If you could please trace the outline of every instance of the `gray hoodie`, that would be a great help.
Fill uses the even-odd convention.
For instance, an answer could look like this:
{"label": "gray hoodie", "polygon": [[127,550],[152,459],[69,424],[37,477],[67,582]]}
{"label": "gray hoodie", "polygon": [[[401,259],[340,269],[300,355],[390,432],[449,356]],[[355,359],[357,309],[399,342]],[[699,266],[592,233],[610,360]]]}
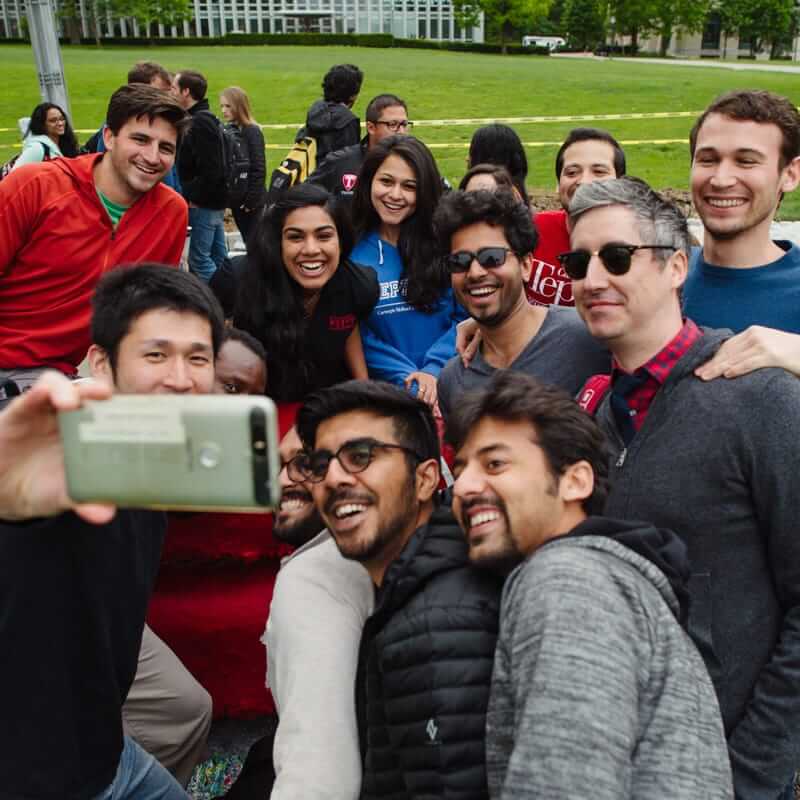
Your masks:
{"label": "gray hoodie", "polygon": [[592,517],[570,533],[542,546],[509,576],[503,591],[500,634],[496,651],[487,723],[487,765],[490,796],[494,799],[552,798],[714,800],[733,797],[731,775],[722,723],[714,689],[699,654],[680,624],[683,570],[675,562],[685,561],[685,550],[673,533],[642,524]]}

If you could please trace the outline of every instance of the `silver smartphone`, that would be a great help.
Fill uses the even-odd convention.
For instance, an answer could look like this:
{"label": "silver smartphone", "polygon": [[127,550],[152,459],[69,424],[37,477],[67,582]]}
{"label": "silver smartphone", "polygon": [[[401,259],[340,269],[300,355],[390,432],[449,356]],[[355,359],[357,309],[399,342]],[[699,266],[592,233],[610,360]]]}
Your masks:
{"label": "silver smartphone", "polygon": [[218,395],[117,395],[106,401],[89,401],[79,410],[59,413],[69,496],[76,502],[104,502],[130,508],[145,508],[226,511],[267,511],[276,506],[280,496],[277,416],[274,403],[266,397]]}

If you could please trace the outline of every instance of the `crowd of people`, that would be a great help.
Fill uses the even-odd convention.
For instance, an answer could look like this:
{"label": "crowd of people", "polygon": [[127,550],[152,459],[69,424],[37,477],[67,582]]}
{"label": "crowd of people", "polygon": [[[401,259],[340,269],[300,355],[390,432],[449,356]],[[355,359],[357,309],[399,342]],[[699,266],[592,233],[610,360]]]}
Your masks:
{"label": "crowd of people", "polygon": [[[716,98],[694,123],[689,140],[692,201],[703,224],[702,243],[693,243],[682,210],[628,171],[626,154],[609,131],[577,127],[566,136],[554,164],[561,210],[538,212],[529,205],[525,148],[512,127],[495,123],[476,130],[460,188],[450,188],[427,145],[412,135],[406,100],[384,92],[367,103],[365,136],[353,111],[364,76],[354,64],[332,67],[299,135],[317,140],[319,161],[309,178],[277,194],[267,191],[263,139],[244,90],[228,86],[219,97],[227,130],[211,111],[203,74],[142,62],[114,94],[90,152],[77,157],[69,121],[56,105],[36,108],[24,154],[0,184],[0,729],[0,795],[15,800],[178,799],[202,756],[211,720],[211,697],[145,621],[169,520],[164,513],[75,503],[68,497],[56,414],[113,393],[266,394],[295,418],[280,442],[280,496],[271,535],[292,549],[278,575],[262,638],[279,722],[252,795],[233,787],[229,796],[345,800],[381,798],[724,798],[778,800],[793,798],[800,734],[800,512],[793,501],[800,421],[800,248],[770,235],[782,197],[800,184],[800,112],[790,100],[764,91],[733,91]],[[247,253],[229,260],[222,216],[232,197]],[[247,190],[237,195],[228,167],[239,148],[248,153]],[[188,271],[180,269],[189,226]]]}

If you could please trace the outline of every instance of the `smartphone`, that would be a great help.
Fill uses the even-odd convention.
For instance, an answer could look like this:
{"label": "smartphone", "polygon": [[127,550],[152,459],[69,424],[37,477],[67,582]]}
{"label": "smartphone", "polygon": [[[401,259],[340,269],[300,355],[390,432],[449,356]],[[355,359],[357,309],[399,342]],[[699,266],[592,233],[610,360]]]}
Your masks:
{"label": "smartphone", "polygon": [[124,508],[226,511],[268,511],[277,505],[280,496],[277,417],[274,403],[266,397],[218,395],[117,395],[106,401],[87,401],[81,409],[58,414],[63,445],[68,493],[74,502],[109,502]]}

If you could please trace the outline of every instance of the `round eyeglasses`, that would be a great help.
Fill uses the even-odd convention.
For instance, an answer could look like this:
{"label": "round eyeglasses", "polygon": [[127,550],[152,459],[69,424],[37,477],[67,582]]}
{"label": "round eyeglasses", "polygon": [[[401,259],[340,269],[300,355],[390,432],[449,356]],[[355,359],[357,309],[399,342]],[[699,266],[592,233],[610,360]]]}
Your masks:
{"label": "round eyeglasses", "polygon": [[[309,454],[305,454],[305,460],[296,461],[294,468],[302,474],[302,479],[314,483],[322,482],[326,478],[331,462],[336,458],[344,471],[350,474],[357,474],[366,470],[374,460],[376,450],[383,449],[397,449],[413,457],[418,464],[423,460],[415,451],[401,445],[383,442],[369,438],[347,441],[334,453],[328,450],[316,450]],[[294,480],[290,471],[289,476]],[[299,458],[297,455],[293,461]]]}

